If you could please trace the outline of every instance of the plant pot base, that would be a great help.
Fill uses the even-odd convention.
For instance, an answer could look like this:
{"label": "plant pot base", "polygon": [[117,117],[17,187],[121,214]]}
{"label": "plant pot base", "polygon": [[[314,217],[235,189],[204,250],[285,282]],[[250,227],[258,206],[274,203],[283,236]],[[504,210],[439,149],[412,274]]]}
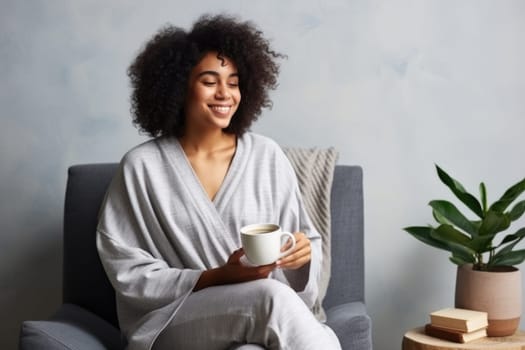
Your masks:
{"label": "plant pot base", "polygon": [[500,337],[513,335],[515,333],[519,326],[520,321],[520,317],[517,318],[501,320],[488,319],[489,325],[487,329],[487,335],[490,337]]}
{"label": "plant pot base", "polygon": [[521,285],[521,275],[518,269],[511,270],[507,272],[492,272],[473,270],[471,265],[464,265],[459,267],[457,271],[455,301],[455,307],[467,309],[487,312],[488,316],[489,325],[487,329],[487,336],[492,337],[510,336],[515,333],[519,326],[522,306]]}

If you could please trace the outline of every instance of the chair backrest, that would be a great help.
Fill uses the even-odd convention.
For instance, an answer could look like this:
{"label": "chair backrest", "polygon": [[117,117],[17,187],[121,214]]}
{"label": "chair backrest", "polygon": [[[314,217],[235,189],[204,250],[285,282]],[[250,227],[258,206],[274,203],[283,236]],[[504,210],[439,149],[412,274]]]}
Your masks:
{"label": "chair backrest", "polygon": [[[98,212],[108,186],[118,166],[115,162],[104,164],[92,164],[76,165],[69,168],[64,211],[63,274],[63,302],[76,304],[89,310],[118,327],[116,312],[114,291],[102,267],[96,248],[96,229]],[[364,275],[362,169],[357,166],[336,166],[331,196],[332,234],[332,276],[324,305],[328,307],[352,301],[364,299]]]}
{"label": "chair backrest", "polygon": [[335,169],[331,194],[331,277],[324,303],[325,308],[354,301],[364,301],[364,221],[363,198],[363,172],[360,166],[337,165]]}
{"label": "chair backrest", "polygon": [[118,164],[86,164],[69,167],[66,191],[64,215],[63,262],[63,302],[79,305],[96,314],[118,327],[116,311],[114,290],[111,285],[100,262],[96,246],[96,230],[99,209],[111,180],[117,168]]}

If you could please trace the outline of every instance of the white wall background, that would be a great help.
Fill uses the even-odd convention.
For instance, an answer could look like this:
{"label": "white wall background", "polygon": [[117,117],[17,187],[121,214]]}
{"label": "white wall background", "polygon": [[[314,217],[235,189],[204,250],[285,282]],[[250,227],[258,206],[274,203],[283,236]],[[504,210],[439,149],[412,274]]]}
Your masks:
{"label": "white wall background", "polygon": [[167,21],[186,28],[203,12],[227,11],[255,21],[289,59],[282,63],[281,86],[274,94],[274,109],[267,112],[254,129],[286,145],[336,147],[340,152],[340,163],[363,165],[365,177],[366,283],[367,304],[374,323],[374,346],[381,350],[399,348],[404,331],[427,322],[427,312],[453,304],[455,269],[444,253],[422,245],[400,229],[405,226],[431,222],[428,200],[440,197],[451,198],[434,173],[434,163],[439,164],[475,192],[481,179],[487,183],[490,201],[525,175],[524,147],[525,117],[525,1],[516,0],[386,0],[196,1],[6,0],[0,1],[0,249],[0,349],[15,349],[21,320],[47,317],[61,302],[61,220],[67,166],[76,163],[117,161],[126,150],[143,140],[131,126],[128,102],[129,89],[125,71],[140,45]]}

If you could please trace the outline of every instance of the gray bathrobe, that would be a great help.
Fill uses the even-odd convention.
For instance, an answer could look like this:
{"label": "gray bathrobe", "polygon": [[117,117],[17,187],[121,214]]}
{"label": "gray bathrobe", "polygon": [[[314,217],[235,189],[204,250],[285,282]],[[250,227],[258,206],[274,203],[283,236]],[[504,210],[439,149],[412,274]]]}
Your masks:
{"label": "gray bathrobe", "polygon": [[158,335],[170,321],[192,290],[204,270],[224,265],[234,250],[241,246],[239,230],[243,225],[266,222],[280,224],[285,232],[303,231],[310,237],[312,248],[312,261],[298,270],[275,270],[271,277],[291,286],[308,306],[312,307],[318,295],[318,284],[321,261],[321,239],[309,220],[302,202],[295,174],[288,160],[278,145],[268,138],[250,132],[237,139],[237,148],[225,180],[212,202],[200,183],[176,137],[163,137],[151,140],[134,148],[125,155],[110,186],[101,209],[97,233],[97,244],[102,263],[110,280],[116,291],[117,309],[121,329],[127,337],[130,349],[149,349]]}

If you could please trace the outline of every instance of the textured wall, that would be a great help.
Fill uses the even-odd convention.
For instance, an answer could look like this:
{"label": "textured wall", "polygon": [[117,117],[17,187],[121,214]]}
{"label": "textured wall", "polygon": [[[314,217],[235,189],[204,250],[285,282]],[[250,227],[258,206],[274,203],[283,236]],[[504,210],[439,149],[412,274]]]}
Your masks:
{"label": "textured wall", "polygon": [[404,331],[425,322],[429,311],[453,304],[454,269],[446,254],[424,246],[400,230],[404,226],[432,221],[427,201],[439,197],[451,198],[435,176],[433,164],[438,163],[475,192],[480,180],[486,181],[492,201],[508,186],[525,175],[523,136],[525,129],[525,1],[448,0],[292,1],[187,1],[30,1],[2,0],[0,16],[0,220],[2,227],[0,242],[0,349],[15,348],[20,320],[46,317],[60,304],[61,219],[67,166],[74,163],[116,161],[129,148],[144,139],[131,127],[125,69],[142,43],[167,21],[186,28],[201,12],[230,12],[255,21],[273,41],[275,47],[290,57],[283,63],[279,90],[274,93],[274,108],[261,118],[254,130],[269,135],[284,145],[335,146],[340,152],[340,163],[363,165],[365,174],[367,303],[374,322],[375,349],[398,349]]}

